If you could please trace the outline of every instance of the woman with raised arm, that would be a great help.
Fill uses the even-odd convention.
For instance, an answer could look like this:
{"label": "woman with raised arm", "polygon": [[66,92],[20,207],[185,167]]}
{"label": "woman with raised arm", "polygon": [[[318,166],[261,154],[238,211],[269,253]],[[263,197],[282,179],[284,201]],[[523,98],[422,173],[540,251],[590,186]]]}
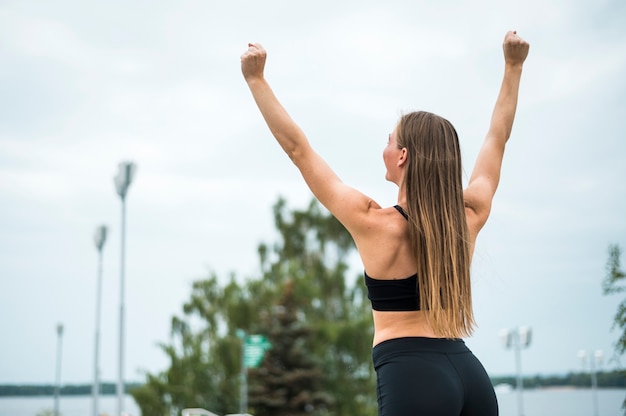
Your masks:
{"label": "woman with raised arm", "polygon": [[372,305],[374,326],[373,361],[377,376],[378,412],[380,416],[443,415],[489,416],[498,414],[496,396],[483,366],[465,345],[462,338],[471,335],[474,324],[470,279],[470,264],[477,236],[489,216],[492,200],[498,185],[505,145],[510,136],[516,109],[522,68],[530,46],[514,32],[507,32],[503,45],[505,66],[503,79],[488,131],[466,189],[462,187],[461,155],[456,130],[446,119],[428,112],[414,112],[402,116],[391,133],[383,155],[387,179],[399,187],[396,206],[383,208],[369,197],[343,183],[311,146],[305,135],[280,104],[264,77],[266,53],[261,44],[251,44],[241,58],[242,72],[259,109],[276,140],[298,168],[316,198],[343,224],[353,237],[365,269],[365,282]]}

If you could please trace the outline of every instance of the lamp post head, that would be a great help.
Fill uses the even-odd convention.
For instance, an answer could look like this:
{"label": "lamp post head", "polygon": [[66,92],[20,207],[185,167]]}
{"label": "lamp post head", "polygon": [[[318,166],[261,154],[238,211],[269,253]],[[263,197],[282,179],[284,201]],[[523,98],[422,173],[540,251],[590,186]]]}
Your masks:
{"label": "lamp post head", "polygon": [[102,225],[98,227],[97,228],[94,234],[94,242],[96,247],[98,251],[102,251],[102,249],[106,240],[108,228],[104,225]]}
{"label": "lamp post head", "polygon": [[528,326],[521,326],[518,331],[519,333],[519,337],[520,345],[524,347],[528,347],[530,345],[532,338],[532,329]]}
{"label": "lamp post head", "polygon": [[63,334],[63,325],[62,323],[58,323],[56,328],[57,330],[57,335],[60,336]]}
{"label": "lamp post head", "polygon": [[512,333],[509,329],[505,328],[506,329],[501,329],[499,334],[504,347],[508,349],[509,347],[510,349],[513,343],[512,334]]}
{"label": "lamp post head", "polygon": [[123,161],[118,166],[118,174],[114,177],[114,181],[118,195],[124,200],[126,196],[129,187],[134,177],[136,170],[136,166],[133,162],[127,161]]}
{"label": "lamp post head", "polygon": [[518,348],[524,348],[529,346],[531,342],[532,338],[532,329],[528,326],[521,326],[521,327],[510,329],[507,328],[500,330],[500,337],[504,347],[508,349],[513,347]]}
{"label": "lamp post head", "polygon": [[603,350],[596,350],[594,354],[595,361],[598,366],[602,365],[604,356],[604,354]]}

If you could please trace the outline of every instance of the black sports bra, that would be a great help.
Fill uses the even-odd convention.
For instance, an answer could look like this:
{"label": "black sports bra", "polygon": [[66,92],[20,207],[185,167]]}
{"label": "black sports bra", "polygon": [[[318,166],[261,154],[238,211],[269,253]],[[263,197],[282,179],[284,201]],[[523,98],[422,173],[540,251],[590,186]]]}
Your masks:
{"label": "black sports bra", "polygon": [[[390,280],[386,279],[372,279],[365,271],[364,275],[366,284],[368,291],[368,297],[372,304],[372,309],[379,311],[415,311],[420,309],[419,295],[417,285],[417,274],[401,279]],[[397,205],[393,207],[404,216],[408,221],[408,216],[400,206]]]}
{"label": "black sports bra", "polygon": [[373,310],[382,311],[413,311],[420,310],[419,299],[419,295],[417,289],[417,274],[411,276],[407,278],[392,280],[374,279],[370,277],[365,273],[365,283],[368,289],[368,297],[371,302]]}

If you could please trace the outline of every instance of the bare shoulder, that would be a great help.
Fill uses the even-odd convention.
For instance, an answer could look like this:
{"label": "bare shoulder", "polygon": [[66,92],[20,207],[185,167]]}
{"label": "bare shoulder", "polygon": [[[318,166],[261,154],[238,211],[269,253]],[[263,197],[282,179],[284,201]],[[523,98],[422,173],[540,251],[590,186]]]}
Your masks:
{"label": "bare shoulder", "polygon": [[351,214],[351,221],[345,221],[348,223],[344,224],[348,229],[355,239],[365,237],[373,231],[380,229],[382,219],[381,216],[385,210],[377,202],[370,198],[367,198],[363,211],[357,210]]}
{"label": "bare shoulder", "polygon": [[365,268],[370,275],[380,279],[404,277],[412,274],[415,270],[414,260],[411,253],[408,232],[408,224],[404,217],[393,207],[382,207],[373,204],[367,216],[366,227],[358,234],[352,234]]}
{"label": "bare shoulder", "polygon": [[402,224],[402,221],[394,221],[401,219],[406,222],[399,212],[393,207],[382,207],[377,203],[375,201],[371,200],[368,207],[367,213],[365,217],[365,231],[381,232],[382,231],[389,232],[395,230],[404,228],[398,226]]}

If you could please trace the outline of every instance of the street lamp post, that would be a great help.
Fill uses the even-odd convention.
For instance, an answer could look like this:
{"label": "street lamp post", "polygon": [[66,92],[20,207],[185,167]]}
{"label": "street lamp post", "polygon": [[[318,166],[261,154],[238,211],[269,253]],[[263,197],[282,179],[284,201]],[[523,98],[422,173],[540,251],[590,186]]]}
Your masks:
{"label": "street lamp post", "polygon": [[247,370],[245,358],[246,340],[246,334],[244,330],[238,329],[236,332],[237,336],[241,339],[241,361],[240,384],[240,413],[244,413],[247,408]]}
{"label": "street lamp post", "polygon": [[602,364],[604,353],[602,350],[597,350],[592,354],[588,354],[586,350],[580,350],[577,356],[581,359],[584,369],[586,366],[586,360],[589,355],[589,365],[591,381],[592,397],[594,415],[597,416],[599,415],[598,403],[597,390],[597,368]]}
{"label": "street lamp post", "polygon": [[98,269],[97,278],[96,301],[95,326],[94,369],[94,382],[92,388],[92,397],[93,401],[92,414],[94,416],[98,416],[99,412],[99,408],[98,404],[100,389],[99,355],[100,333],[101,290],[102,286],[102,253],[107,234],[107,226],[101,225],[96,230],[94,236],[94,242],[98,252]]}
{"label": "street lamp post", "polygon": [[518,410],[519,416],[523,416],[524,412],[523,407],[523,380],[521,366],[521,349],[529,346],[531,342],[532,334],[531,328],[527,326],[523,326],[512,329],[503,329],[500,334],[504,345],[507,349],[511,348],[515,349],[516,370],[516,387],[518,398]]}
{"label": "street lamp post", "polygon": [[125,218],[126,208],[125,204],[127,192],[136,171],[136,165],[131,162],[123,162],[119,164],[119,170],[114,179],[116,190],[121,199],[122,204],[121,219],[121,245],[120,268],[120,311],[119,334],[119,358],[117,388],[116,387],[118,400],[117,407],[117,416],[122,415],[124,404],[124,334],[125,312],[124,305],[125,263]]}
{"label": "street lamp post", "polygon": [[59,405],[60,392],[61,370],[62,348],[63,324],[59,323],[56,328],[57,332],[57,352],[56,375],[55,387],[54,408],[54,416],[60,416]]}

